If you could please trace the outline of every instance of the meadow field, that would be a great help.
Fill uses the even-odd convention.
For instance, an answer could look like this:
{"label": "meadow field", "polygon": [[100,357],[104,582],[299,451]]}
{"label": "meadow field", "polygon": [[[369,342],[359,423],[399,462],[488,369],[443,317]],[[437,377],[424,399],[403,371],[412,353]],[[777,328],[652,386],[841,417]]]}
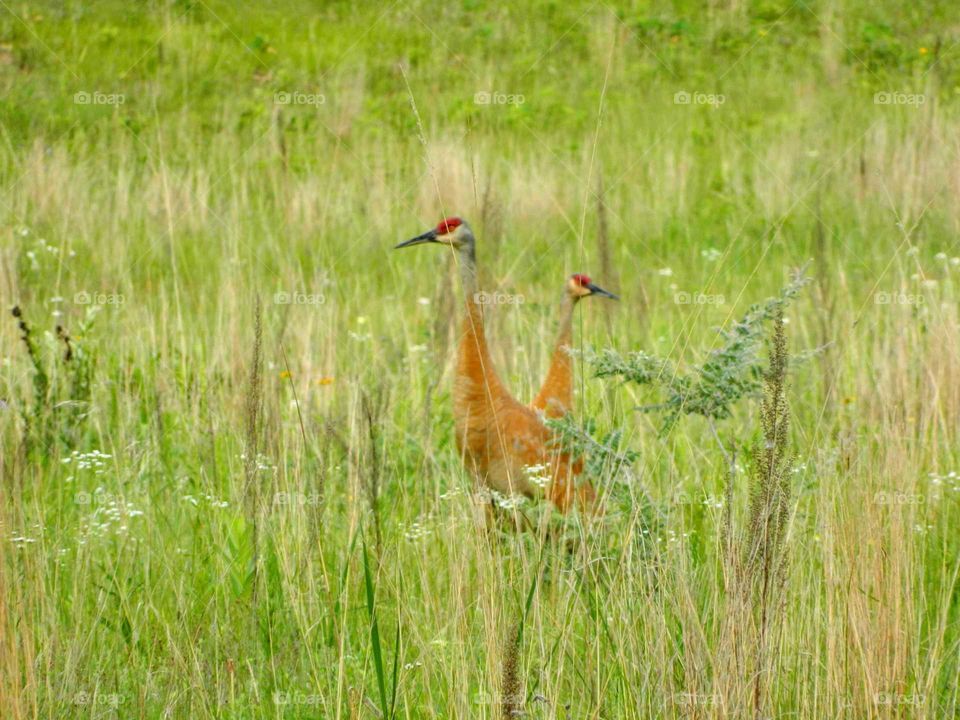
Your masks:
{"label": "meadow field", "polygon": [[[799,718],[960,718],[960,8],[950,0],[531,1],[229,2],[222,0],[0,0],[0,718]],[[516,507],[531,527],[519,532],[485,519],[488,502],[464,468],[454,442],[451,395],[461,302],[452,253],[432,246],[394,252],[393,246],[455,214],[474,227],[493,362],[516,398],[531,400],[547,370],[565,278],[582,271],[621,300],[584,299],[575,316],[576,409],[557,431],[586,456],[604,511],[560,513],[528,500]],[[779,336],[786,340],[788,434],[781,449],[766,433]],[[782,314],[748,314],[789,287]],[[775,533],[756,532],[763,508],[775,510]],[[698,392],[719,410],[691,405]]]}

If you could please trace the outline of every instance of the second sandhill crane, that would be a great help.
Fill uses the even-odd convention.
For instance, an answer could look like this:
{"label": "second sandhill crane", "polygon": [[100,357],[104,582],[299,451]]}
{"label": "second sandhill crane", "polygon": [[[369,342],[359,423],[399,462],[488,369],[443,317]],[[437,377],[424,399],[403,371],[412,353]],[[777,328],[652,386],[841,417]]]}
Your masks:
{"label": "second sandhill crane", "polygon": [[476,241],[470,226],[459,217],[451,217],[443,220],[434,228],[396,246],[402,248],[429,243],[445,245],[456,251],[464,299],[464,317],[459,342],[454,388],[454,412],[457,447],[468,469],[480,484],[505,495],[522,494],[533,499],[545,494],[528,471],[532,467],[543,467],[547,478],[546,495],[560,511],[565,512],[578,501],[583,506],[593,500],[593,490],[587,485],[577,489],[574,478],[582,472],[582,463],[553,447],[554,436],[534,409],[513,398],[500,379],[493,366],[485,335],[482,301],[485,296],[480,293],[477,280]]}
{"label": "second sandhill crane", "polygon": [[533,408],[542,412],[548,418],[559,418],[572,410],[573,378],[573,360],[570,354],[572,343],[572,330],[574,311],[579,301],[586,297],[595,296],[618,300],[617,296],[594,284],[588,276],[579,273],[571,276],[565,285],[560,315],[558,334],[547,375],[542,387],[531,404]]}

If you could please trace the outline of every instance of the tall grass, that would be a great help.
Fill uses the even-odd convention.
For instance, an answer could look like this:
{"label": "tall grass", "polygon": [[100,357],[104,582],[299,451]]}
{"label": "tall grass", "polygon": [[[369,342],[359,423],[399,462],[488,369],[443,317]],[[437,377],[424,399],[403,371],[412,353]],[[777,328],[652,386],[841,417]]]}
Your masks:
{"label": "tall grass", "polygon": [[[941,718],[956,713],[960,375],[957,299],[957,61],[949,3],[932,3],[928,17],[852,0],[819,6],[711,5],[481,7],[417,3],[378,8],[289,4],[283,11],[201,3],[139,6],[52,4],[3,10],[0,73],[7,98],[0,102],[0,296],[7,307],[0,333],[0,716],[7,717],[496,717],[522,710],[532,717],[718,718],[758,707],[773,717]],[[395,259],[391,245],[435,223],[440,214],[462,214],[475,226],[483,287],[523,296],[523,303],[490,308],[489,331],[496,366],[518,398],[533,398],[548,361],[564,277],[585,271],[624,298],[613,310],[582,302],[576,321],[577,346],[649,351],[688,368],[723,341],[716,331],[786,283],[788,270],[812,258],[817,283],[784,318],[794,355],[830,342],[828,352],[793,367],[787,392],[793,464],[783,526],[783,593],[768,597],[779,631],[754,663],[743,661],[730,624],[736,597],[723,525],[742,528],[751,516],[748,472],[762,437],[760,408],[749,400],[716,426],[726,457],[706,420],[687,416],[662,438],[643,389],[578,378],[577,413],[640,455],[628,476],[637,502],[594,519],[547,517],[550,532],[490,532],[454,446],[450,398],[458,286],[450,258],[437,248]],[[76,91],[125,92],[120,107],[74,105]],[[87,391],[56,332],[59,324],[90,365]],[[673,104],[680,91],[724,92],[721,107]],[[924,92],[922,106],[876,105],[874,92]],[[322,106],[277,105],[275,92],[324,92]],[[484,90],[525,95],[523,105],[473,104]],[[17,304],[33,336],[29,353],[8,307]],[[38,428],[48,443],[29,453],[23,441]],[[713,300],[678,304],[679,293]]]}

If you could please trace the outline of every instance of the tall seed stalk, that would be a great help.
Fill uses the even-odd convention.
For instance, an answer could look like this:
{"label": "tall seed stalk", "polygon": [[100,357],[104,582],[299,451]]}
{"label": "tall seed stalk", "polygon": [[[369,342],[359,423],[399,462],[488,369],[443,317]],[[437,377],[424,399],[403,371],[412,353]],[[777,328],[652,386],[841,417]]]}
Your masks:
{"label": "tall seed stalk", "polygon": [[753,466],[751,496],[742,568],[744,581],[743,588],[750,598],[756,634],[754,641],[752,705],[754,718],[760,719],[768,701],[770,676],[767,667],[772,657],[786,586],[787,553],[785,544],[792,500],[790,477],[792,462],[788,449],[789,410],[786,398],[788,355],[782,310],[774,318],[768,370],[764,373],[764,393],[761,401],[760,414],[763,444]]}

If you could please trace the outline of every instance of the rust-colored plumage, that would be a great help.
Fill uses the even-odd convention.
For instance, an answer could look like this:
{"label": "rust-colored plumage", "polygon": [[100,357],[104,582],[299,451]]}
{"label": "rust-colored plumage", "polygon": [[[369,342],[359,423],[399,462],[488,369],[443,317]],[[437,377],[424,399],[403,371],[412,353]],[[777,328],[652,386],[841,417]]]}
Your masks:
{"label": "rust-colored plumage", "polygon": [[575,307],[581,299],[594,295],[614,299],[618,299],[615,295],[593,284],[588,276],[581,274],[574,274],[566,282],[561,306],[558,335],[551,358],[549,369],[543,385],[531,404],[532,407],[543,412],[548,418],[558,418],[571,411],[573,406],[573,363],[570,351],[572,344],[572,326]]}
{"label": "rust-colored plumage", "polygon": [[569,351],[572,346],[572,325],[574,309],[578,298],[566,290],[561,307],[558,336],[551,357],[550,365],[543,385],[530,405],[550,418],[559,418],[572,410],[573,381],[573,361]]}
{"label": "rust-colored plumage", "polygon": [[[565,286],[559,321],[559,329],[547,375],[541,389],[530,405],[536,410],[543,413],[547,418],[558,418],[570,412],[573,407],[573,360],[570,353],[572,346],[572,329],[574,310],[580,300],[593,294],[618,299],[613,294],[593,284],[586,275],[576,274],[569,278]],[[592,500],[595,495],[592,485],[588,481],[584,481],[579,490],[581,495]]]}
{"label": "rust-colored plumage", "polygon": [[436,228],[398,245],[404,247],[425,243],[441,243],[456,249],[464,294],[464,316],[459,339],[453,398],[457,446],[469,471],[481,484],[505,495],[522,494],[533,499],[545,493],[531,478],[527,468],[540,467],[549,479],[545,495],[564,513],[578,500],[584,505],[593,499],[593,489],[586,485],[578,490],[574,480],[582,471],[582,462],[551,446],[554,437],[534,408],[521,403],[511,396],[494,369],[485,335],[483,312],[476,276],[475,239],[468,225],[456,217],[441,222]]}

